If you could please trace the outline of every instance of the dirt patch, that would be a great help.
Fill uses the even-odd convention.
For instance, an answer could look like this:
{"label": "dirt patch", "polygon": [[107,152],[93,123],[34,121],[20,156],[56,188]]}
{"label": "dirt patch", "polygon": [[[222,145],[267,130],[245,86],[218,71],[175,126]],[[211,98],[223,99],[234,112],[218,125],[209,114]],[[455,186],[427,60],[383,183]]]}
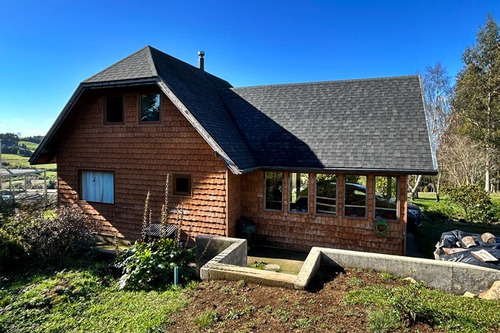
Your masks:
{"label": "dirt patch", "polygon": [[[372,284],[395,286],[404,284],[398,280],[384,279],[379,273],[353,270],[349,270],[321,276],[315,282],[310,291],[302,291],[262,286],[243,282],[217,281],[205,281],[199,284],[197,289],[189,292],[190,305],[171,319],[174,323],[165,330],[169,332],[194,332],[199,331],[222,332],[291,332],[360,332],[367,331],[367,321],[369,309],[363,306],[348,306],[343,303],[344,297],[348,291]],[[421,324],[410,328],[410,331],[429,332],[435,332],[431,327]],[[200,320],[201,314],[207,314],[207,317]]]}

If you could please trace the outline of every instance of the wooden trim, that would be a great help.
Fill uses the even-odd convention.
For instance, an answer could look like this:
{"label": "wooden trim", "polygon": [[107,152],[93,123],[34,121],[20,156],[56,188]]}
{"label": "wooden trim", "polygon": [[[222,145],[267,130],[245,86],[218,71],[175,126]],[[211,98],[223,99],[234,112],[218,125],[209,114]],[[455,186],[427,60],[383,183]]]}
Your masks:
{"label": "wooden trim", "polygon": [[[173,174],[173,195],[178,196],[188,197],[192,197],[192,182],[191,175],[189,174]],[[180,178],[187,178],[188,180],[188,192],[178,191],[177,188],[177,179]]]}

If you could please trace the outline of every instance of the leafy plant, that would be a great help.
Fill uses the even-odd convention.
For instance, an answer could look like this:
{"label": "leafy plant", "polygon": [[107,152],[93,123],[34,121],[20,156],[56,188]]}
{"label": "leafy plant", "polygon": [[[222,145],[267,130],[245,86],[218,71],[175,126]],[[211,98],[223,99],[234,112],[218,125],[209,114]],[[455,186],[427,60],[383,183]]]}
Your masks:
{"label": "leafy plant", "polygon": [[122,270],[123,274],[119,281],[119,288],[136,289],[149,289],[168,286],[174,282],[174,268],[178,266],[179,282],[181,283],[188,282],[194,278],[196,272],[188,265],[195,261],[195,255],[193,249],[187,249],[182,247],[172,239],[156,239],[149,243],[143,242],[136,242],[132,247],[121,254],[117,259],[115,265]]}
{"label": "leafy plant", "polygon": [[63,259],[68,256],[82,254],[91,247],[93,243],[92,234],[100,229],[97,222],[89,219],[77,208],[61,206],[54,211],[32,210],[17,211],[14,217],[13,221],[22,229],[21,233],[24,241],[29,246],[28,254],[40,260],[45,265],[56,265],[61,264]]}
{"label": "leafy plant", "polygon": [[200,328],[207,328],[214,325],[219,319],[219,317],[216,311],[214,310],[208,310],[196,318],[194,319],[194,323]]}
{"label": "leafy plant", "polygon": [[492,206],[492,203],[488,192],[487,192],[478,185],[466,185],[464,186],[460,186],[453,188],[447,188],[444,192],[448,195],[450,200],[460,205],[464,209],[466,221],[475,222],[491,222],[491,217],[490,210]]}
{"label": "leafy plant", "polygon": [[388,309],[380,309],[372,312],[368,316],[368,327],[367,325],[368,330],[375,332],[389,332],[401,327],[401,323],[398,312]]}

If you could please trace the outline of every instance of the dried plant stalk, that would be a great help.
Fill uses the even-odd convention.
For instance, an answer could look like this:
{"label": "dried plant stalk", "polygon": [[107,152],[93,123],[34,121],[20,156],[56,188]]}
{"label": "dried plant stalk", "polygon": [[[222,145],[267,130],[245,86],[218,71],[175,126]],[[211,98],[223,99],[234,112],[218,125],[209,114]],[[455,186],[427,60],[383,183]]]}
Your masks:
{"label": "dried plant stalk", "polygon": [[148,189],[147,195],[145,201],[143,216],[143,221],[141,233],[142,239],[142,241],[146,241],[147,237],[148,220],[148,212],[150,212],[149,206],[150,192]]}

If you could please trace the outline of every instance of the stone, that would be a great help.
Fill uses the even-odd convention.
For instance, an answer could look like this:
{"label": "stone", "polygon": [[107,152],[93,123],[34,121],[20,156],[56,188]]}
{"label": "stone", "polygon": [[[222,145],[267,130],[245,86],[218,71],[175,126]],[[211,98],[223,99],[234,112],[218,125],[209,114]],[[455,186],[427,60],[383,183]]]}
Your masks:
{"label": "stone", "polygon": [[500,300],[500,281],[498,280],[494,282],[490,289],[479,294],[479,298],[489,300]]}
{"label": "stone", "polygon": [[414,278],[410,277],[405,277],[407,278],[403,278],[402,280],[411,284],[416,284],[417,282]]}
{"label": "stone", "polygon": [[263,268],[263,270],[269,271],[273,271],[277,272],[280,271],[281,267],[277,264],[269,263],[271,264],[266,264]]}
{"label": "stone", "polygon": [[464,293],[463,297],[470,298],[476,298],[477,296],[476,294],[472,293],[467,291],[467,292]]}

